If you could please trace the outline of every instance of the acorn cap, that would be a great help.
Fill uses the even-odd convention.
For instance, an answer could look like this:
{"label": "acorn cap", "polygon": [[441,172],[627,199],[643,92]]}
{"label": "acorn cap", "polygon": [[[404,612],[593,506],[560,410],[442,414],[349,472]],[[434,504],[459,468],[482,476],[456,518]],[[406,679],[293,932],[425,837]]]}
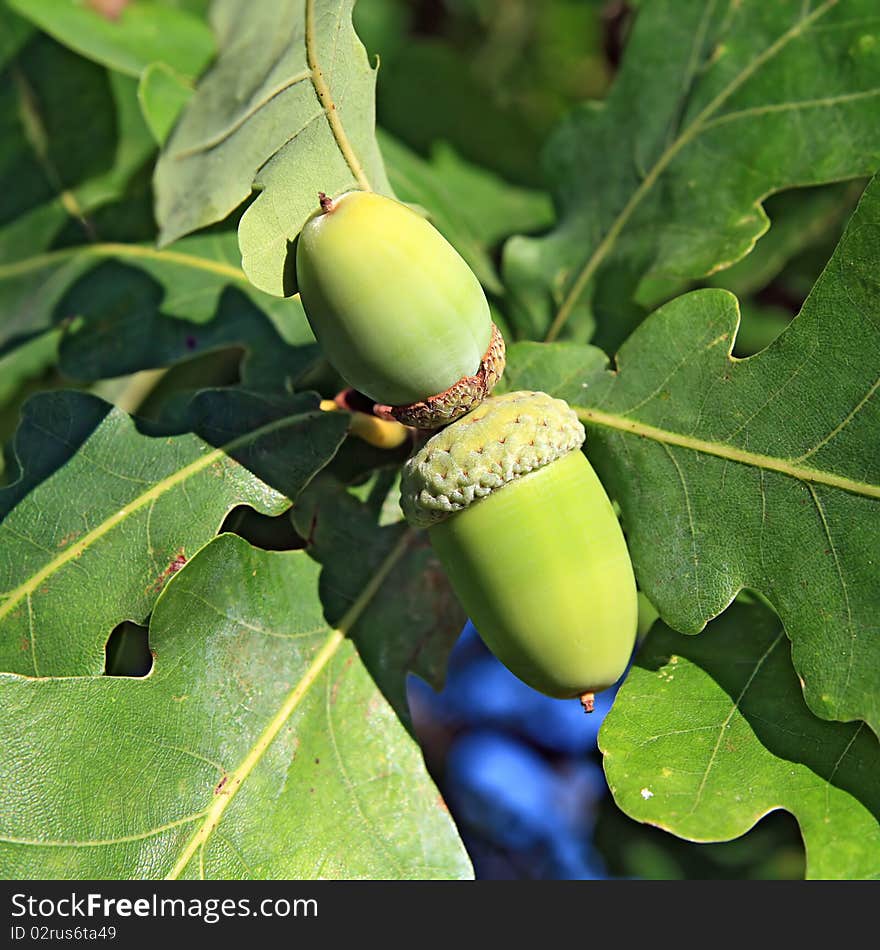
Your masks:
{"label": "acorn cap", "polygon": [[485,399],[479,407],[432,437],[404,466],[401,483],[401,507],[410,524],[427,528],[442,521],[517,478],[544,467],[581,446],[585,439],[585,430],[575,412],[564,401],[540,392],[517,391]]}

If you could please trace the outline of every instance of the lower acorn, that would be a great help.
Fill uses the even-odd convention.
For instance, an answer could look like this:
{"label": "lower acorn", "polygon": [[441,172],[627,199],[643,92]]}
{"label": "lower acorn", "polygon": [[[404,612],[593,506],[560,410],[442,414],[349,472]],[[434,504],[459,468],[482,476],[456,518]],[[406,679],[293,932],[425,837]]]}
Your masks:
{"label": "lower acorn", "polygon": [[586,711],[592,711],[593,694],[614,684],[624,672],[635,643],[638,613],[636,585],[626,544],[612,505],[586,457],[579,450],[586,436],[582,425],[567,403],[539,392],[514,392],[487,399],[476,409],[432,437],[405,465],[401,486],[401,505],[409,523],[425,528],[463,606],[488,647],[517,676],[538,691],[559,698],[580,697]]}

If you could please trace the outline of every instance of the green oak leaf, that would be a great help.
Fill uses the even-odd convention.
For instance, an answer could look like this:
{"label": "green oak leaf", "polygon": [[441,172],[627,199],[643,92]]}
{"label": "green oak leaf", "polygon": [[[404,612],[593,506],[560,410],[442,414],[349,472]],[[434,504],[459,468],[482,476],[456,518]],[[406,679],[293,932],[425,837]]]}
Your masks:
{"label": "green oak leaf", "polygon": [[232,535],[222,535],[206,546],[169,581],[157,603],[149,627],[154,666],[147,678],[89,677],[32,678],[0,673],[0,871],[4,878],[121,879],[192,878],[218,879],[415,878],[464,878],[472,875],[467,857],[425,767],[417,744],[408,736],[367,671],[351,640],[406,549],[399,544],[375,567],[349,610],[333,626],[325,620],[319,590],[319,566],[303,551],[265,552]]}
{"label": "green oak leaf", "polygon": [[789,645],[777,619],[763,606],[736,603],[697,638],[683,636],[656,624],[642,647],[598,735],[607,779],[617,804],[629,816],[697,842],[722,841],[742,835],[767,813],[782,807],[798,820],[806,849],[807,877],[825,879],[880,878],[880,745],[864,724],[827,723],[815,718],[807,708],[789,656]]}
{"label": "green oak leaf", "polygon": [[[790,189],[770,196],[763,207],[771,222],[770,229],[747,256],[732,266],[697,282],[699,286],[717,287],[729,290],[738,296],[740,303],[740,323],[735,342],[734,356],[741,357],[752,355],[770,344],[787,325],[798,310],[835,246],[866,185],[864,179],[808,188]],[[665,301],[693,287],[692,281],[653,281],[650,296]],[[809,282],[803,289],[791,284],[790,269],[805,267]]]}
{"label": "green oak leaf", "polygon": [[[790,310],[789,319],[793,316],[837,242],[867,183],[864,178],[814,187],[790,189],[771,195],[762,206],[770,222],[769,229],[748,255],[733,265],[695,282],[677,279],[644,281],[642,286],[646,299],[655,300],[657,306],[696,286],[711,286],[729,290],[738,296],[744,309],[747,304],[766,307],[766,300],[749,301],[750,295],[765,295],[779,310],[783,305]],[[815,255],[816,265],[811,271],[808,285],[800,299],[785,286],[784,276],[787,266],[808,255]]]}
{"label": "green oak leaf", "polygon": [[[404,722],[409,722],[405,683],[406,672],[413,671],[439,689],[443,684],[448,656],[467,619],[424,532],[415,532],[402,523],[396,495],[381,492],[371,501],[361,502],[331,477],[322,473],[302,494],[291,514],[298,533],[307,540],[307,553],[323,565],[321,588],[327,618],[335,624],[351,607],[370,576],[397,545],[406,544],[406,556],[394,570],[394,585],[377,597],[370,614],[355,635],[360,656],[389,701]],[[385,524],[385,497],[393,497],[398,522]]]}
{"label": "green oak leaf", "polygon": [[504,290],[492,254],[498,244],[511,234],[541,230],[552,223],[552,207],[548,196],[541,192],[511,185],[491,172],[466,162],[448,144],[436,142],[427,161],[387,134],[379,132],[379,141],[392,187],[400,200],[420,206],[427,211],[433,224],[463,257],[487,290],[499,296]]}
{"label": "green oak leaf", "polygon": [[144,0],[125,4],[115,17],[76,0],[8,0],[14,8],[39,28],[82,56],[137,81],[137,98],[143,117],[156,143],[164,142],[181,110],[192,94],[194,80],[211,60],[215,51],[212,31],[202,18],[173,3]]}
{"label": "green oak leaf", "polygon": [[733,4],[707,0],[649,0],[640,6],[621,69],[607,101],[586,104],[565,120],[547,147],[546,166],[560,216],[554,231],[541,238],[513,238],[505,248],[504,274],[513,294],[521,336],[554,340],[568,330],[583,340],[598,325],[597,343],[610,352],[651,307],[661,302],[649,292],[655,280],[691,280],[730,266],[745,256],[769,226],[760,202],[773,191],[873,174],[880,165],[880,12],[874,0],[815,0],[800,4],[744,0]]}
{"label": "green oak leaf", "polygon": [[152,63],[160,62],[189,77],[196,77],[215,54],[211,29],[197,16],[175,4],[156,0],[138,0],[124,4],[116,16],[105,15],[91,5],[75,0],[6,0],[10,7],[33,24],[82,56],[115,71],[137,78]]}
{"label": "green oak leaf", "polygon": [[[141,117],[135,80],[118,73],[111,73],[74,55],[45,36],[36,36],[14,59],[0,85],[0,124],[9,148],[0,159],[0,278],[0,355],[27,346],[29,355],[7,357],[2,384],[4,392],[13,392],[29,376],[51,364],[60,332],[69,330],[74,318],[100,324],[124,316],[109,305],[127,308],[130,315],[160,305],[163,315],[203,325],[213,318],[223,291],[229,287],[240,288],[273,322],[287,344],[310,343],[313,338],[298,299],[283,301],[257,291],[242,273],[236,233],[222,230],[188,238],[161,251],[143,240],[154,233],[151,215],[144,226],[139,201],[125,189],[155,147]],[[73,285],[108,260],[127,263],[128,272],[103,270],[89,281],[89,289],[97,292],[92,300],[79,296],[75,312],[66,309]],[[120,284],[100,284],[100,277],[121,279]],[[120,375],[125,369],[107,366],[108,375]],[[32,358],[37,349],[45,357],[41,363]],[[52,80],[55,75],[65,75],[64,85]],[[190,327],[181,333],[198,336]]]}
{"label": "green oak leaf", "polygon": [[255,191],[260,192],[240,221],[239,236],[244,270],[256,287],[276,295],[289,295],[295,288],[289,260],[289,246],[316,205],[319,191],[334,195],[353,187],[390,193],[374,133],[374,72],[350,22],[354,0],[292,0],[255,6],[239,0],[218,0],[212,12],[220,52],[216,64],[204,75],[162,153],[154,174],[162,245],[225,217]]}
{"label": "green oak leaf", "polygon": [[671,628],[695,634],[745,587],[760,591],[776,608],[793,643],[793,658],[810,707],[818,716],[843,720],[864,719],[880,733],[880,698],[876,672],[880,667],[878,556],[880,552],[880,457],[876,450],[880,425],[880,300],[877,277],[880,266],[880,177],[868,187],[835,253],[797,317],[768,348],[744,361],[730,358],[738,323],[737,300],[724,290],[699,290],[678,298],[651,315],[621,348],[611,371],[601,350],[576,344],[518,344],[511,349],[505,383],[509,388],[542,389],[569,401],[587,427],[586,450],[609,491],[619,502],[639,584]]}
{"label": "green oak leaf", "polygon": [[[112,628],[125,619],[141,622],[147,617],[178,556],[189,557],[215,535],[228,511],[244,503],[266,514],[280,514],[339,447],[348,426],[344,414],[320,412],[315,395],[300,395],[284,401],[243,393],[204,394],[193,403],[192,425],[205,436],[142,434],[131,417],[96,398],[75,391],[40,395],[26,402],[15,445],[20,477],[0,494],[0,670],[38,676],[97,674],[104,669],[104,647]],[[222,419],[223,432],[204,424],[204,419]]]}

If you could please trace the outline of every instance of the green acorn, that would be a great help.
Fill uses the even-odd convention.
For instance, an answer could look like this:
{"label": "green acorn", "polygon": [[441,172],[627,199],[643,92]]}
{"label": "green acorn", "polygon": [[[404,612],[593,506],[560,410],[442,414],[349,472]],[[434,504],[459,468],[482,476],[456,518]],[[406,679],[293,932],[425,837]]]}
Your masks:
{"label": "green acorn", "polygon": [[626,544],[612,505],[592,467],[580,449],[586,435],[582,425],[567,403],[540,392],[515,392],[486,399],[477,409],[435,435],[403,467],[401,506],[410,524],[427,528],[433,546],[447,572],[455,592],[488,647],[514,674],[538,691],[557,698],[580,696],[586,710],[591,710],[593,694],[614,684],[624,672],[635,643],[638,613],[636,584]]}
{"label": "green acorn", "polygon": [[433,428],[447,424],[481,403],[501,375],[504,365],[504,342],[493,322],[482,286],[464,260],[431,224],[403,203],[374,193],[353,191],[332,200],[321,194],[321,207],[306,223],[298,239],[296,255],[297,279],[302,303],[315,336],[329,360],[348,383],[378,404],[378,413],[419,428]]}

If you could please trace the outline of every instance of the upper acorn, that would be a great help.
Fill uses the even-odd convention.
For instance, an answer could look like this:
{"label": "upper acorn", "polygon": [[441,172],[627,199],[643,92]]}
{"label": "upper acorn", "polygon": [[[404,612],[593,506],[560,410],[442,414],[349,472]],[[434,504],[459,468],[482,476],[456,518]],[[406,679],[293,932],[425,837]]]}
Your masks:
{"label": "upper acorn", "polygon": [[370,192],[352,191],[331,200],[322,195],[320,206],[304,225],[297,244],[296,267],[301,300],[316,339],[343,379],[403,421],[426,427],[445,424],[478,404],[486,396],[503,368],[503,342],[492,324],[488,303],[478,279],[450,243],[423,217],[396,200]]}

